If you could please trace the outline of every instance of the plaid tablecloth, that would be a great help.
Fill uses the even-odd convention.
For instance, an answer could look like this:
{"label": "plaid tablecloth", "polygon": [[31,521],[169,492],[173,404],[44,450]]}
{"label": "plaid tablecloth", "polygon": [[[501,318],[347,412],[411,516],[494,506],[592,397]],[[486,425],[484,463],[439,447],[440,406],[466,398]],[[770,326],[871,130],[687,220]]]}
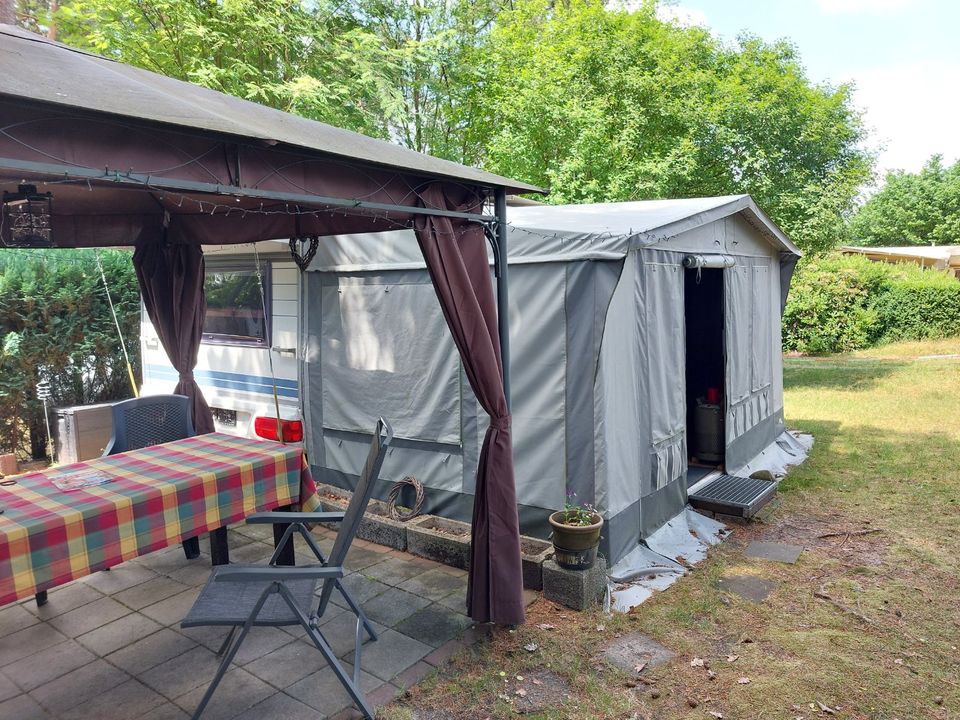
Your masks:
{"label": "plaid tablecloth", "polygon": [[[239,521],[251,513],[299,503],[304,511],[317,510],[320,503],[304,454],[299,447],[214,433],[17,477],[15,485],[0,488],[0,606],[112,566],[129,559]],[[55,487],[54,478],[82,469],[107,474],[112,480],[104,484],[66,492]]]}

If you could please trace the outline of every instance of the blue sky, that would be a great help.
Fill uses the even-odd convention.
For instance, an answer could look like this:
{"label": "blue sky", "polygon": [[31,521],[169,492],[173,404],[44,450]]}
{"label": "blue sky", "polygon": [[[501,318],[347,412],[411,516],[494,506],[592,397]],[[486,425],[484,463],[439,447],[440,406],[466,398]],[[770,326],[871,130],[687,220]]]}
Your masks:
{"label": "blue sky", "polygon": [[661,14],[675,17],[678,22],[705,25],[725,40],[732,40],[744,30],[770,41],[786,37],[796,45],[811,80],[835,84],[852,81],[856,86],[855,103],[865,114],[865,122],[872,131],[870,145],[879,151],[877,167],[880,172],[895,168],[917,171],[932,153],[941,153],[949,163],[960,158],[960,1],[936,0],[769,0],[750,2],[743,0],[682,0],[670,7],[661,9]]}

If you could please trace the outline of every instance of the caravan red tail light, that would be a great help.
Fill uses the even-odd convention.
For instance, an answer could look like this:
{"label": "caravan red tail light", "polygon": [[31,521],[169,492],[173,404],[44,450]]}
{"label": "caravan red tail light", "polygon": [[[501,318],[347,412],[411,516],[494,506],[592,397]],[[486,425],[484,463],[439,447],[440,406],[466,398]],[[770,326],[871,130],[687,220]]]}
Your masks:
{"label": "caravan red tail light", "polygon": [[[257,436],[267,439],[274,440],[279,440],[278,431],[278,423],[276,417],[261,417],[255,417],[255,432]],[[296,420],[281,420],[279,424],[282,434],[282,438],[284,442],[299,442],[303,440],[303,425],[302,421]]]}

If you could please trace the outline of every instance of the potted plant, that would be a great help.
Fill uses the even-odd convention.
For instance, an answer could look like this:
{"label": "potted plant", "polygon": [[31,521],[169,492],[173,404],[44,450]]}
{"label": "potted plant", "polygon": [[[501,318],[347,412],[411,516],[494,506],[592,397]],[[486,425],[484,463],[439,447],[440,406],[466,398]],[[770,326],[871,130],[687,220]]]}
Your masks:
{"label": "potted plant", "polygon": [[562,567],[574,570],[586,570],[592,567],[596,559],[603,519],[591,504],[576,504],[576,494],[570,492],[564,509],[551,514],[549,520],[552,530],[551,536],[554,548],[554,560]]}

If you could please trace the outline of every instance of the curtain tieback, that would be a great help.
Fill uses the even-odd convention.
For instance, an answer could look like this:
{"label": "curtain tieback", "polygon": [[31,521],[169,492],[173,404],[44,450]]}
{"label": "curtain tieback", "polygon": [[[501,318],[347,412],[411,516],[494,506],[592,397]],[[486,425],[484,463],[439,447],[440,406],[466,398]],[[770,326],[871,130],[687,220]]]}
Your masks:
{"label": "curtain tieback", "polygon": [[179,373],[179,382],[194,382],[194,374],[192,370],[188,370]]}
{"label": "curtain tieback", "polygon": [[512,424],[512,419],[511,415],[507,415],[500,417],[491,417],[490,428],[502,431],[509,430]]}

